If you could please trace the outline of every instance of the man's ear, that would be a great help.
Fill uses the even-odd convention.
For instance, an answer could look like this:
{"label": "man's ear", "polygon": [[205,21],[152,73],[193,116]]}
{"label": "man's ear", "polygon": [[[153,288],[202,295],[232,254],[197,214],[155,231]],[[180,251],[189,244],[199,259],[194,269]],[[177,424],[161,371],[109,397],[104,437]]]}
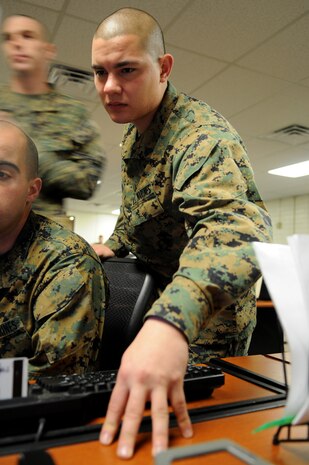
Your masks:
{"label": "man's ear", "polygon": [[48,42],[45,44],[46,56],[46,57],[48,61],[52,61],[55,59],[57,52],[57,48],[55,44],[49,43]]}
{"label": "man's ear", "polygon": [[35,178],[31,180],[29,184],[28,191],[27,201],[31,203],[35,201],[39,194],[42,186],[42,182],[41,178]]}
{"label": "man's ear", "polygon": [[167,81],[171,73],[174,61],[174,59],[172,55],[170,54],[164,54],[160,59],[160,82],[162,82],[162,83]]}

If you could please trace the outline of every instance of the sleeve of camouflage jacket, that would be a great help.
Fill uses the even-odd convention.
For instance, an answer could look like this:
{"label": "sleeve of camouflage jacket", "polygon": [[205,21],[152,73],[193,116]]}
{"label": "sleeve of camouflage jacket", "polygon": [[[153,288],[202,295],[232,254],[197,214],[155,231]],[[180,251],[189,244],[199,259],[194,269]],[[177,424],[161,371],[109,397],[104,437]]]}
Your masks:
{"label": "sleeve of camouflage jacket", "polygon": [[98,349],[103,329],[105,305],[107,298],[103,271],[101,264],[89,255],[85,254],[81,257],[72,255],[60,260],[50,268],[34,292],[32,299],[32,305],[35,322],[35,329],[32,335],[33,356],[29,360],[29,370],[32,376],[43,374],[57,374],[61,372],[83,372],[89,365],[93,366],[98,354]]}
{"label": "sleeve of camouflage jacket", "polygon": [[174,160],[173,203],[183,215],[189,240],[180,257],[179,267],[172,280],[150,310],[147,316],[156,316],[164,319],[180,329],[186,336],[189,342],[192,342],[214,313],[231,304],[251,287],[259,276],[259,271],[251,241],[269,241],[271,237],[271,221],[257,192],[252,172],[242,145],[232,141],[225,141],[222,145],[216,141],[204,140],[196,142],[179,158]]}
{"label": "sleeve of camouflage jacket", "polygon": [[84,109],[81,109],[76,126],[71,128],[66,128],[65,134],[60,133],[59,138],[55,143],[51,142],[51,150],[40,149],[40,175],[44,181],[42,189],[43,193],[57,197],[61,199],[67,197],[85,200],[89,199],[93,194],[97,186],[97,182],[101,177],[105,162],[104,151],[101,145],[99,132],[97,126],[89,118],[88,112]]}

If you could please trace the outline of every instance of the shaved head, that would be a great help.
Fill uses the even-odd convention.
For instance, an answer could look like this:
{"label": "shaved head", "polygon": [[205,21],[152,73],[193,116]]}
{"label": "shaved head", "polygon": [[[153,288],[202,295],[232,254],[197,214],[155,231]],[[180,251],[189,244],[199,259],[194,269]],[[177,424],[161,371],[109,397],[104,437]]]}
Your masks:
{"label": "shaved head", "polygon": [[3,120],[0,120],[0,130],[8,128],[12,130],[12,129],[24,139],[24,154],[26,162],[27,172],[26,174],[28,179],[35,179],[38,175],[38,152],[36,146],[31,138],[17,125],[11,122]]}
{"label": "shaved head", "polygon": [[165,47],[163,33],[157,21],[149,14],[141,10],[133,8],[122,8],[113,13],[102,21],[99,25],[94,36],[95,39],[100,38],[107,40],[111,39],[117,36],[126,35],[136,35],[140,37],[142,47],[152,56],[154,60],[155,60],[165,54]]}

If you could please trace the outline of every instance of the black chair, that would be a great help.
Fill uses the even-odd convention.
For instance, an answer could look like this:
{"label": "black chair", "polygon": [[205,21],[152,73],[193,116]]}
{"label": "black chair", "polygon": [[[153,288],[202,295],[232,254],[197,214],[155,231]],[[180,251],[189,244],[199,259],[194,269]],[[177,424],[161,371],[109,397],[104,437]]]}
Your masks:
{"label": "black chair", "polygon": [[[272,304],[268,307],[259,307],[257,302],[257,323],[253,333],[248,354],[251,355],[264,354],[279,353],[284,350],[284,333],[275,309]],[[266,285],[263,278],[261,289],[258,300],[268,301],[272,302]]]}
{"label": "black chair", "polygon": [[109,281],[110,289],[110,299],[106,312],[100,352],[100,369],[103,370],[119,368],[122,355],[125,350],[135,337],[143,324],[143,317],[154,301],[157,296],[155,281],[152,275],[134,258],[112,258],[102,262]]}

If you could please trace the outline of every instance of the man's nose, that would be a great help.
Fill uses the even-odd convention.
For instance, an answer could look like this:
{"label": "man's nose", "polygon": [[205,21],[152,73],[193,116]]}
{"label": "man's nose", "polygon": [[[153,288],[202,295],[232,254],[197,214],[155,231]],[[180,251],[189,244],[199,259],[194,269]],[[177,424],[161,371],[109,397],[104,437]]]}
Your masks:
{"label": "man's nose", "polygon": [[105,82],[104,87],[104,92],[107,93],[118,93],[121,91],[121,87],[119,81],[115,75],[111,74],[109,74]]}
{"label": "man's nose", "polygon": [[10,37],[10,42],[12,45],[13,46],[17,48],[21,46],[21,41],[22,43],[21,37],[17,35]]}

